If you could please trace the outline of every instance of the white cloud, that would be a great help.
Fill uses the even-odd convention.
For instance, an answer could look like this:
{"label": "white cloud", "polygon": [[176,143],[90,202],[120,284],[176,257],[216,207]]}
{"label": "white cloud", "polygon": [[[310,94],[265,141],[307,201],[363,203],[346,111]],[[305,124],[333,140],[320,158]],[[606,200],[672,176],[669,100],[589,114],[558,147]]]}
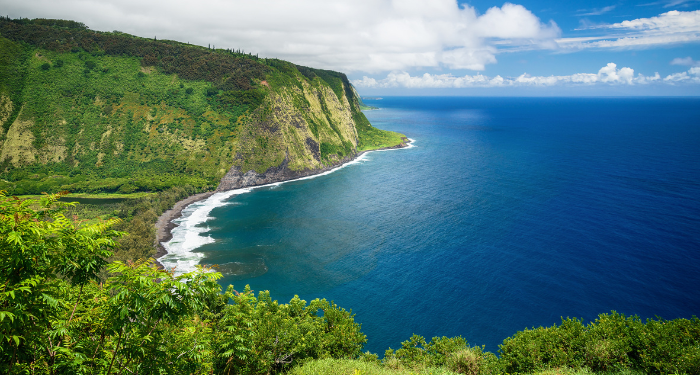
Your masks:
{"label": "white cloud", "polygon": [[686,7],[692,5],[690,4],[695,3],[699,1],[697,0],[671,0],[664,4],[664,8],[682,6]]}
{"label": "white cloud", "polygon": [[655,17],[634,19],[612,24],[596,25],[590,25],[585,29],[607,29],[611,34],[595,37],[577,38],[563,38],[557,40],[558,45],[564,49],[577,50],[591,48],[637,48],[700,41],[700,10],[685,12],[673,10]]}
{"label": "white cloud", "polygon": [[602,8],[598,8],[582,11],[585,12],[578,15],[582,16],[592,16],[601,15],[611,11],[615,9],[617,5],[611,5],[613,6],[607,6]]}
{"label": "white cloud", "polygon": [[669,75],[664,79],[665,82],[672,83],[684,82],[695,83],[700,83],[700,66],[690,68],[687,72],[676,73]]}
{"label": "white cloud", "polygon": [[675,58],[669,63],[672,65],[693,66],[700,66],[700,61],[695,61],[690,57],[686,57],[684,58]]}
{"label": "white cloud", "polygon": [[620,82],[624,83],[631,84],[634,77],[634,70],[630,68],[626,67],[619,69],[616,68],[616,64],[612,63],[608,63],[605,67],[601,68],[598,73],[598,77],[600,78],[600,82],[606,83],[611,82]]}
{"label": "white cloud", "polygon": [[560,35],[560,30],[555,23],[544,24],[531,12],[522,6],[508,3],[480,15],[469,5],[458,5],[456,0],[306,0],[302,1],[276,0],[155,0],[151,1],[133,0],[108,1],[92,0],[47,0],[25,1],[0,0],[3,13],[11,16],[73,19],[83,22],[95,30],[118,30],[142,36],[183,41],[206,46],[211,44],[217,47],[241,49],[268,57],[282,58],[299,64],[345,71],[377,72],[407,69],[413,67],[444,67],[458,69],[484,70],[485,65],[495,63],[497,51],[510,46],[530,45],[536,48],[554,47],[553,39]]}
{"label": "white cloud", "polygon": [[[351,82],[359,88],[450,88],[536,86],[575,85],[592,85],[597,84],[622,85],[646,84],[662,80],[658,73],[652,76],[645,76],[641,74],[634,76],[634,70],[628,67],[617,68],[617,64],[609,63],[596,73],[579,73],[562,76],[532,76],[526,73],[514,78],[505,78],[498,76],[492,78],[481,74],[474,75],[456,76],[448,74],[434,75],[426,73],[421,76],[412,76],[406,72],[392,72],[384,79],[379,80],[367,77]],[[695,76],[700,83],[700,67],[694,68],[687,72],[684,72],[685,76],[677,78],[665,78],[664,82],[674,82],[683,81],[696,82],[689,74]]]}

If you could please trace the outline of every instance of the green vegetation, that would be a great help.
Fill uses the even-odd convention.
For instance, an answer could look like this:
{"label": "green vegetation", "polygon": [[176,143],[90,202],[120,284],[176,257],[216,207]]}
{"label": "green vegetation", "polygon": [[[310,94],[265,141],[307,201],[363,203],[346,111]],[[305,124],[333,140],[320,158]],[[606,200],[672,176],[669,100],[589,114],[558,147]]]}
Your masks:
{"label": "green vegetation", "polygon": [[407,140],[405,136],[399,133],[381,130],[373,127],[362,113],[354,114],[354,117],[359,137],[357,149],[361,151],[377,149],[388,147],[392,147],[403,143]]}
{"label": "green vegetation", "polygon": [[[117,240],[121,246],[109,259],[124,261],[150,257],[155,254],[155,232],[153,226],[160,214],[187,195],[214,190],[231,167],[237,167],[241,173],[251,170],[260,173],[283,165],[294,171],[319,169],[337,163],[361,150],[399,144],[400,138],[386,138],[391,134],[371,127],[359,108],[359,98],[344,74],[298,66],[277,59],[261,59],[229,49],[210,49],[177,42],[141,38],[118,32],[95,32],[78,22],[62,20],[0,18],[0,188],[14,195],[35,195],[65,191],[96,197],[104,195],[134,198],[128,202],[108,201],[67,207],[67,214],[102,219],[121,218],[118,228],[130,234]],[[364,147],[358,147],[358,140],[365,140]],[[356,121],[363,121],[364,127],[358,127]]]}
{"label": "green vegetation", "polygon": [[[0,25],[0,116],[3,130],[0,134],[0,188],[17,195],[64,191],[87,193],[123,193],[163,191],[176,186],[193,186],[203,190],[212,190],[231,166],[262,173],[287,161],[288,168],[296,170],[315,169],[335,163],[356,152],[359,135],[355,122],[357,117],[366,121],[359,108],[359,100],[345,74],[298,66],[275,59],[262,59],[228,49],[215,50],[176,42],[141,38],[118,32],[95,32],[76,22],[60,20],[1,18]],[[382,135],[375,128],[372,136]]]}
{"label": "green vegetation", "polygon": [[[0,372],[11,374],[222,374],[496,374],[519,373],[582,375],[593,374],[700,374],[700,319],[642,320],[612,312],[586,325],[579,319],[564,319],[559,326],[526,329],[503,341],[497,356],[459,337],[426,339],[416,334],[395,350],[388,349],[383,358],[360,351],[367,339],[349,312],[325,300],[303,301],[295,297],[286,305],[271,300],[268,292],[224,290],[216,283],[221,274],[202,269],[180,277],[154,267],[155,241],[154,224],[158,216],[188,195],[212,190],[231,166],[259,173],[281,166],[297,171],[323,168],[364,150],[398,146],[407,139],[401,134],[375,129],[361,111],[364,106],[344,74],[300,66],[226,49],[212,49],[175,42],[141,38],[118,32],[94,32],[76,21],[0,18],[0,188],[19,195],[71,191],[80,195],[53,194],[38,199],[9,197],[0,192]],[[62,198],[101,199],[96,203],[75,205],[58,200]]]}
{"label": "green vegetation", "polygon": [[222,275],[203,269],[178,277],[156,268],[151,261],[107,263],[117,239],[125,233],[112,230],[118,219],[86,225],[67,219],[64,209],[71,204],[58,202],[60,195],[45,196],[40,202],[7,197],[0,192],[0,348],[0,372],[7,374],[108,374],[112,373],[169,374],[247,373],[258,374],[282,371],[291,366],[292,361],[321,358],[356,358],[366,338],[361,334],[352,314],[324,300],[314,300],[309,304],[295,297],[289,304],[277,304],[264,291],[256,298],[248,288],[239,294],[230,286],[224,294],[216,281]]}
{"label": "green vegetation", "polygon": [[429,341],[415,334],[396,350],[388,349],[381,361],[376,354],[360,352],[367,340],[351,313],[321,298],[308,303],[296,297],[285,305],[271,299],[268,291],[255,296],[248,286],[240,293],[230,285],[224,293],[216,281],[222,276],[205,268],[179,277],[155,267],[152,261],[108,262],[124,233],[116,230],[119,218],[82,222],[65,215],[74,204],[59,202],[60,195],[46,195],[39,201],[6,196],[0,191],[0,372],[8,374],[182,374],[369,374],[492,374],[588,375],[593,374],[700,374],[700,319],[646,320],[614,313],[601,315],[588,325],[577,319],[563,319],[560,326],[526,329],[503,341],[498,356],[468,344],[463,338],[436,337]]}

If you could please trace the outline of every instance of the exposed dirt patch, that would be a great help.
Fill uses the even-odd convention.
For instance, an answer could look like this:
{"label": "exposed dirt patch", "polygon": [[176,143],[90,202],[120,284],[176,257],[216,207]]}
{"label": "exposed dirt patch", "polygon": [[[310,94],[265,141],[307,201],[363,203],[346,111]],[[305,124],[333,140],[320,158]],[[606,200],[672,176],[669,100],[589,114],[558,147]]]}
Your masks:
{"label": "exposed dirt patch", "polygon": [[8,120],[12,113],[13,109],[13,104],[9,97],[3,94],[4,95],[0,95],[0,127],[2,127],[7,120]]}
{"label": "exposed dirt patch", "polygon": [[142,67],[141,66],[140,71],[146,74],[150,74],[156,71],[156,68],[153,66],[148,66],[146,67]]}
{"label": "exposed dirt patch", "polygon": [[42,55],[38,52],[35,53],[35,58],[36,58],[42,61],[50,62],[50,60],[44,56]]}
{"label": "exposed dirt patch", "polygon": [[180,138],[182,139],[178,139],[178,140],[182,145],[185,151],[190,152],[203,151],[206,145],[203,139],[195,139],[195,140],[188,138]]}
{"label": "exposed dirt patch", "polygon": [[35,162],[36,158],[36,151],[32,145],[35,138],[31,130],[34,123],[32,120],[21,120],[21,109],[20,114],[10,127],[7,134],[5,141],[2,146],[2,150],[0,154],[0,160],[4,160],[9,159],[14,166],[20,166]]}
{"label": "exposed dirt patch", "polygon": [[103,165],[102,159],[103,161],[104,156],[106,156],[106,154],[101,152],[99,152],[97,156],[97,160],[98,159],[95,165],[97,167],[99,167]]}
{"label": "exposed dirt patch", "polygon": [[112,130],[110,126],[102,135],[101,138],[100,147],[103,148],[105,147],[105,142],[111,134],[112,132]]}
{"label": "exposed dirt patch", "polygon": [[67,156],[67,148],[65,145],[65,139],[62,137],[58,137],[60,138],[50,140],[47,146],[42,150],[42,154],[39,159],[41,163],[45,164],[51,162],[60,162],[64,160]]}

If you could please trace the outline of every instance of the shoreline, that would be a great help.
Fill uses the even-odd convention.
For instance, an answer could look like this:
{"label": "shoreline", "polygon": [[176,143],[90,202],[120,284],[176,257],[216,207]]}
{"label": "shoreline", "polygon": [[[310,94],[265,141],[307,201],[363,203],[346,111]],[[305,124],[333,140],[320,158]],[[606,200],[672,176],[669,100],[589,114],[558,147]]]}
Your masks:
{"label": "shoreline", "polygon": [[[161,269],[165,268],[158,259],[168,254],[162,243],[172,240],[172,230],[178,226],[173,220],[180,218],[184,209],[193,203],[204,200],[216,193],[235,189],[225,189],[217,190],[196,194],[188,197],[178,202],[170,209],[159,216],[155,224],[156,234],[156,253],[153,257],[157,266]],[[315,170],[310,173],[300,176],[272,181],[271,183],[285,182],[305,177],[321,174],[342,166],[355,160],[366,153],[376,151],[388,150],[406,148],[411,143],[410,139],[406,138],[403,143],[395,146],[385,147],[377,149],[360,151],[351,158],[345,158],[339,164],[330,166]],[[236,187],[236,189],[260,186],[265,184],[251,184],[244,186]]]}
{"label": "shoreline", "polygon": [[164,268],[158,260],[160,258],[167,254],[167,252],[161,242],[169,242],[172,238],[172,229],[178,226],[172,221],[181,217],[184,209],[191,204],[208,198],[217,191],[208,192],[196,194],[179,201],[170,209],[164,212],[157,220],[155,224],[156,232],[156,245],[157,253],[153,256],[159,268]]}

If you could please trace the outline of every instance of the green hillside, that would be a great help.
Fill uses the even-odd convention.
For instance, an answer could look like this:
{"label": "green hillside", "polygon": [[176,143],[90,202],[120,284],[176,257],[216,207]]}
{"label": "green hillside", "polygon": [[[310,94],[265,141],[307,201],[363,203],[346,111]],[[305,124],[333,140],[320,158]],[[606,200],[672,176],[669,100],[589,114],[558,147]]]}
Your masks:
{"label": "green hillside", "polygon": [[359,99],[344,74],[298,66],[280,60],[264,59],[230,50],[205,48],[178,42],[141,38],[118,32],[96,32],[77,22],[58,20],[1,19],[0,24],[0,187],[12,194],[35,194],[65,190],[86,193],[162,191],[175,186],[191,186],[201,190],[213,190],[232,167],[241,174],[251,170],[261,175],[271,168],[283,168],[291,174],[314,171],[340,162],[360,150],[399,145],[402,135],[373,128],[360,110]]}
{"label": "green hillside", "polygon": [[142,38],[119,32],[96,32],[77,22],[61,20],[0,18],[0,189],[11,195],[35,195],[65,191],[107,198],[68,208],[70,215],[100,219],[121,218],[116,228],[130,233],[118,240],[120,245],[109,260],[134,260],[155,256],[157,249],[155,225],[158,216],[182,199],[195,193],[271,182],[315,173],[343,162],[360,151],[402,145],[404,136],[372,127],[360,110],[360,99],[344,74],[299,66],[277,59],[265,59],[231,50],[206,48],[173,41]]}

